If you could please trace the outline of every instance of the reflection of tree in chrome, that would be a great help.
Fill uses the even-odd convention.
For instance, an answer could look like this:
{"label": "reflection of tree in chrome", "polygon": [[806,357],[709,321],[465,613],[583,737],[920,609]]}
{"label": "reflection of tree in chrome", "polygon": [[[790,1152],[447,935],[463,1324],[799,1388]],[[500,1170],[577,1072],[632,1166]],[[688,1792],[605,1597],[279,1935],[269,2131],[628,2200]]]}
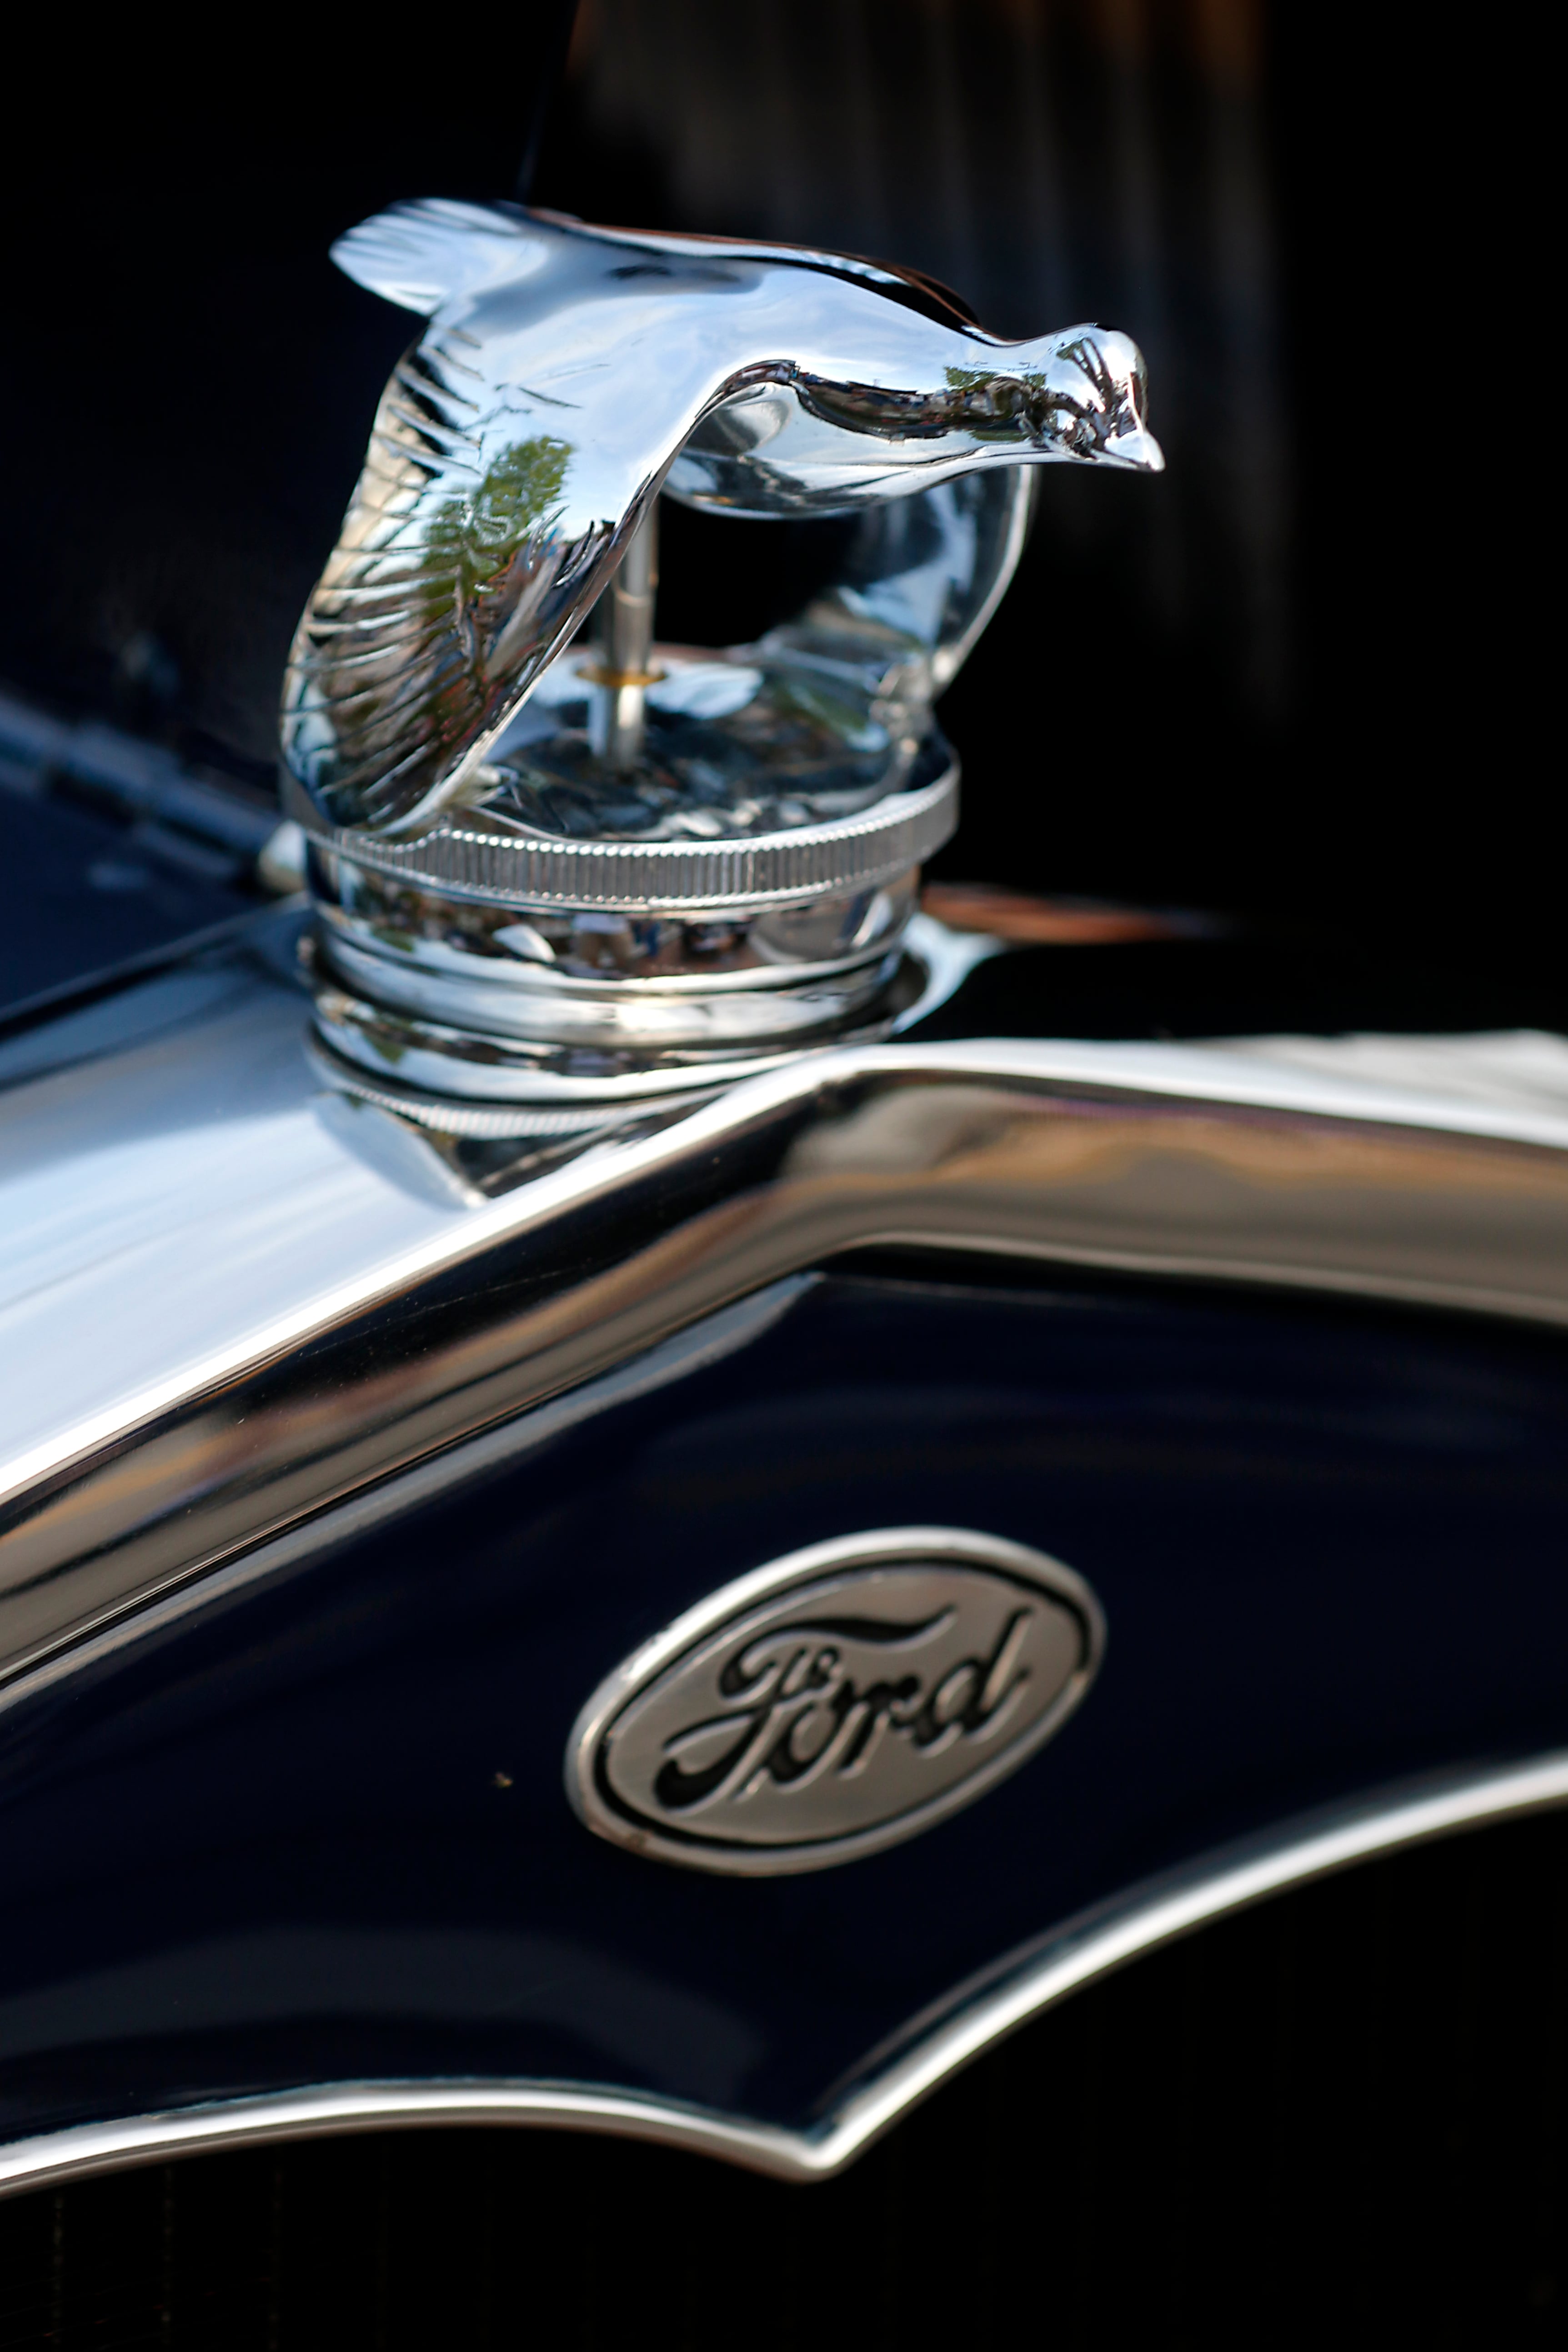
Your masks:
{"label": "reflection of tree in chrome", "polygon": [[556,520],[572,445],[542,435],[515,444],[487,468],[476,489],[447,497],[437,506],[426,527],[419,561],[420,595],[427,627],[446,636],[457,656],[439,662],[429,701],[436,739],[449,747],[473,728],[476,704],[484,705],[497,637],[524,602],[540,572],[551,522]]}
{"label": "reflection of tree in chrome", "polygon": [[422,567],[429,596],[443,607],[467,612],[486,593],[504,593],[509,572],[531,539],[538,537],[563,487],[572,446],[550,436],[537,436],[519,443],[492,463],[474,493],[449,497],[437,508],[426,527]]}

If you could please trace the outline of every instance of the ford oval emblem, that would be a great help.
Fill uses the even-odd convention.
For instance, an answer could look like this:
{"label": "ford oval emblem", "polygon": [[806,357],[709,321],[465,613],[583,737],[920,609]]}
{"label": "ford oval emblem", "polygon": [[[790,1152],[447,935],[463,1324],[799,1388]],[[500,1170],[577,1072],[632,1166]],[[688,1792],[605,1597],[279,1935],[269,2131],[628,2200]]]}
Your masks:
{"label": "ford oval emblem", "polygon": [[1033,1549],[965,1529],[915,1528],[877,1530],[799,1550],[722,1588],[652,1640],[601,1685],[580,1715],[567,1750],[566,1784],[573,1805],[595,1832],[648,1855],[718,1873],[777,1875],[839,1864],[915,1834],[973,1800],[1018,1767],[1058,1729],[1089,1687],[1104,1643],[1103,1617],[1091,1590],[1072,1570]]}

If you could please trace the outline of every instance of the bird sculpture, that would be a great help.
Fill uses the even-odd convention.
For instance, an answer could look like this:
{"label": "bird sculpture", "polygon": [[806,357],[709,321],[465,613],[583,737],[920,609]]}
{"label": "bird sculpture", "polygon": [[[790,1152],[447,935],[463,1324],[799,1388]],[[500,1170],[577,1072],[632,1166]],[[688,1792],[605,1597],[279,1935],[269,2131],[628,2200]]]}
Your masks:
{"label": "bird sculpture", "polygon": [[916,274],[808,248],[605,229],[541,211],[435,200],[398,205],[345,235],[332,257],[351,278],[430,320],[387,384],[337,546],[303,614],[286,674],[282,732],[285,763],[321,822],[392,838],[414,838],[441,820],[609,580],[661,488],[694,505],[749,515],[834,515],[931,490],[976,470],[1065,461],[1157,471],[1163,457],[1146,425],[1144,366],[1128,337],[1093,325],[1013,343],[985,334],[952,297]]}

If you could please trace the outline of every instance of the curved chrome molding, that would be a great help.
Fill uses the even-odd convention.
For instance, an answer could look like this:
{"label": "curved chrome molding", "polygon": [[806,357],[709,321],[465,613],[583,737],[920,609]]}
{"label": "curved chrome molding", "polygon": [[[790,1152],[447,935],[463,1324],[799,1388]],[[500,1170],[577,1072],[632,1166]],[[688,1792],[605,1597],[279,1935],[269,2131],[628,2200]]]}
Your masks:
{"label": "curved chrome molding", "polygon": [[300,996],[243,971],[172,975],[157,1001],[192,1006],[170,1027],[13,1091],[15,1174],[0,1173],[0,1412],[11,1446],[0,1467],[0,1673],[13,1673],[173,1586],[233,1559],[343,1499],[616,1367],[737,1299],[851,1249],[910,1245],[1436,1307],[1568,1325],[1568,1119],[1398,1093],[1193,1048],[1006,1042],[843,1048],[804,1055],[649,1133],[608,1137],[488,1198],[404,1121],[319,1088],[301,1054]]}
{"label": "curved chrome molding", "polygon": [[799,2184],[833,2178],[975,2058],[1077,1991],[1152,1950],[1288,1889],[1400,1848],[1568,1803],[1568,1753],[1553,1752],[1525,1763],[1387,1792],[1244,1847],[1222,1850],[1065,1925],[945,2006],[941,2016],[914,2021],[912,2044],[841,2098],[824,2123],[805,2132],[761,2124],[658,2097],[542,2081],[447,2081],[337,2084],[69,2128],[0,2147],[0,2196],[106,2171],[275,2140],[413,2126],[509,2125],[604,2133],[681,2148]]}

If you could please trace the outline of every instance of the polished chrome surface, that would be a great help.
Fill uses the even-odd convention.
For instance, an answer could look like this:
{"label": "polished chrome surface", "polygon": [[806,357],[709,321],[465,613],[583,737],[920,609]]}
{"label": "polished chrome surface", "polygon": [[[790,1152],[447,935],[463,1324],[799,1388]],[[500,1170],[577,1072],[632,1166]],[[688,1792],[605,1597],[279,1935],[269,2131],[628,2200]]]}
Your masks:
{"label": "polished chrome surface", "polygon": [[[359,282],[431,320],[383,397],[365,467],[333,556],[308,606],[290,659],[284,701],[284,756],[322,819],[379,835],[417,834],[465,795],[486,755],[611,578],[661,486],[691,502],[753,514],[843,511],[1000,466],[1070,459],[1147,469],[1162,462],[1145,426],[1142,363],[1127,338],[1090,326],[1014,345],[986,335],[922,280],[838,254],[612,230],[512,208],[434,201],[396,206],[341,239],[334,257]],[[955,652],[974,614],[949,615],[942,598],[935,645]],[[974,581],[969,602],[984,606],[993,583]]]}
{"label": "polished chrome surface", "polygon": [[132,2166],[281,2140],[386,2128],[498,2125],[601,2133],[690,2150],[801,2185],[835,2177],[971,2062],[1074,1993],[1145,1954],[1288,1889],[1417,1843],[1568,1804],[1568,1756],[1553,1752],[1514,1764],[1381,1792],[1241,1848],[1204,1855],[1169,1877],[1135,1887],[1093,1913],[1064,1924],[931,2014],[913,2021],[895,2051],[877,2054],[816,2127],[797,2130],[656,2096],[545,2081],[388,2081],[324,2084],[274,2095],[216,2101],[163,2113],[78,2126],[0,2147],[0,2196]]}
{"label": "polished chrome surface", "polygon": [[313,951],[318,1034],[341,1060],[405,1099],[412,1087],[443,1098],[595,1111],[653,1107],[662,1096],[734,1081],[809,1045],[887,1036],[927,985],[917,937],[909,937],[918,897],[912,870],[889,886],[728,918],[637,917],[577,907],[560,916],[478,904],[416,890],[316,848],[311,870],[319,919]]}
{"label": "polished chrome surface", "polygon": [[[704,650],[642,642],[649,616],[642,597],[623,599],[618,571],[600,601],[626,656],[647,660],[645,671],[607,670],[599,653],[564,653],[546,669],[476,772],[471,789],[414,843],[328,824],[289,777],[290,805],[320,839],[364,865],[458,893],[526,906],[614,907],[641,914],[701,908],[731,913],[882,881],[941,846],[957,820],[957,768],[931,718],[931,698],[952,677],[1003,593],[1022,550],[1031,500],[1031,481],[1018,469],[954,482],[862,514],[839,581],[755,645]],[[616,762],[607,760],[608,693],[625,718]],[[652,514],[635,539],[627,561],[646,543]]]}
{"label": "polished chrome surface", "polygon": [[[287,795],[314,841],[363,868],[450,897],[531,910],[622,911],[644,917],[710,913],[721,919],[886,885],[930,855],[951,835],[957,819],[957,769],[944,744],[910,740],[905,772],[890,789],[879,744],[871,780],[846,792],[837,766],[823,794],[806,794],[793,771],[779,782],[783,799],[760,798],[757,765],[746,745],[731,778],[739,797],[726,813],[761,819],[757,832],[716,817],[712,795],[695,806],[656,778],[637,807],[637,833],[611,838],[595,833],[593,803],[561,813],[530,803],[528,817],[560,816],[557,829],[521,818],[511,834],[498,825],[493,807],[460,820],[447,819],[416,845],[383,840],[312,820],[300,794]],[[700,677],[727,667],[749,698],[728,716],[745,722],[762,704],[762,740],[771,740],[774,719],[765,672],[705,657],[683,666]],[[568,665],[554,686],[566,719],[587,711],[593,665]],[[509,793],[535,792],[529,772],[507,779]],[[678,656],[666,654],[668,677],[683,674]],[[833,811],[817,820],[809,814],[814,802]]]}
{"label": "polished chrome surface", "polygon": [[[558,1004],[573,997],[619,1005],[642,994],[672,1002],[828,978],[850,965],[883,956],[901,940],[914,909],[913,873],[901,874],[880,888],[851,891],[734,916],[680,912],[660,915],[577,907],[521,910],[399,881],[369,866],[313,851],[311,882],[325,952],[334,967],[352,973],[357,958],[378,957],[422,971],[431,983],[525,990]],[[377,988],[390,990],[395,983],[378,976]]]}
{"label": "polished chrome surface", "polygon": [[[911,911],[907,889],[781,910],[775,917],[703,926],[582,916],[560,924],[569,982],[593,969],[575,950],[602,945],[628,977],[620,993],[585,982],[537,1001],[538,1043],[469,1027],[440,1029],[419,1011],[397,1011],[337,986],[321,940],[314,941],[316,1066],[332,1087],[448,1138],[577,1137],[669,1119],[720,1088],[813,1047],[896,1037],[943,1005],[974,965],[998,951],[994,940],[952,930]],[[827,943],[842,918],[844,929],[873,930],[881,952],[822,965],[787,961]],[[658,963],[688,965],[647,987],[628,975]],[[763,1011],[752,990],[768,989]],[[641,1004],[635,1024],[627,1000]]]}
{"label": "polished chrome surface", "polygon": [[[471,789],[414,843],[326,823],[290,777],[290,805],[321,839],[384,872],[424,877],[441,887],[521,904],[616,906],[635,910],[756,907],[879,879],[928,855],[950,835],[956,817],[956,765],[931,721],[931,700],[953,674],[1005,588],[1026,535],[1033,480],[1017,468],[944,485],[861,514],[838,581],[756,644],[708,651],[642,642],[649,616],[642,597],[622,599],[618,571],[600,601],[626,656],[647,660],[643,671],[607,670],[599,651],[564,653],[545,670],[477,771]],[[610,691],[618,710],[636,693],[637,751],[624,731],[615,764],[605,754]],[[644,545],[651,520],[641,525],[626,561]]]}
{"label": "polished chrome surface", "polygon": [[[897,955],[868,974],[858,968],[842,982],[809,984],[797,990],[665,1007],[642,1003],[620,1007],[547,1005],[540,1036],[506,1038],[487,1028],[440,1020],[328,983],[317,990],[316,1027],[322,1041],[341,1061],[340,1074],[353,1092],[355,1079],[369,1076],[399,1108],[413,1089],[454,1105],[521,1106],[533,1112],[574,1109],[581,1127],[592,1126],[600,1115],[648,1116],[666,1107],[669,1098],[742,1080],[809,1046],[887,1034],[897,1003],[918,992],[920,974]],[[574,1008],[584,1014],[573,1034],[563,1035]]]}
{"label": "polished chrome surface", "polygon": [[[826,1034],[875,1036],[872,1002],[894,969],[868,981],[860,920],[879,894],[899,893],[956,824],[958,771],[931,710],[1002,593],[1023,546],[1036,462],[1100,462],[1150,471],[1163,461],[1143,424],[1143,363],[1127,339],[1088,326],[1028,343],[1001,344],[926,281],[837,254],[605,230],[515,208],[428,203],[398,206],[342,239],[334,253],[351,277],[432,320],[388,387],[342,540],[301,620],[286,677],[282,732],[289,814],[315,841],[329,907],[381,884],[508,911],[744,920],[825,899],[842,911],[857,898],[845,971],[792,998],[735,958],[726,997],[674,1010],[643,993],[587,1013],[470,970],[440,975],[384,921],[370,957],[330,919],[321,930],[321,1031],[353,1066],[463,1100],[548,1102],[588,1076],[580,1056],[605,1045],[618,1086],[645,1074],[650,1095],[708,1087]],[[759,643],[706,655],[654,639],[659,491],[700,507],[749,515],[859,514],[841,578]],[[595,641],[566,650],[597,599]]]}
{"label": "polished chrome surface", "polygon": [[324,1081],[304,1048],[310,1005],[292,972],[292,929],[275,916],[257,922],[248,947],[210,955],[0,1045],[0,1669],[12,1672],[152,1594],[229,1559],[342,1498],[631,1359],[721,1307],[847,1248],[910,1244],[1436,1305],[1558,1326],[1568,1323],[1568,1113],[1403,1091],[1204,1048],[1001,1041],[837,1048],[803,1055],[695,1108],[579,1143],[540,1136],[484,1162]]}
{"label": "polished chrome surface", "polygon": [[868,1531],[815,1545],[768,1564],[717,1591],[640,1648],[587,1701],[567,1743],[566,1793],[589,1829],[643,1855],[727,1874],[775,1875],[831,1866],[911,1837],[971,1801],[1022,1764],[1058,1730],[1089,1689],[1103,1647],[1104,1623],[1093,1592],[1073,1571],[1035,1549],[966,1528],[910,1528]]}
{"label": "polished chrome surface", "polygon": [[211,1606],[295,1569],[321,1549],[396,1523],[405,1514],[497,1469],[520,1465],[562,1433],[592,1420],[609,1407],[643,1396],[721,1360],[763,1334],[822,1277],[806,1271],[755,1292],[612,1370],[387,1480],[363,1486],[342,1502],[233,1555],[202,1578],[179,1580],[138,1609],[110,1614],[85,1635],[0,1680],[0,1713],[26,1705],[31,1697]]}
{"label": "polished chrome surface", "polygon": [[588,734],[590,752],[614,772],[626,775],[638,768],[642,754],[646,718],[646,690],[664,675],[651,667],[655,603],[658,582],[658,509],[655,504],[645,514],[601,597],[596,610],[600,622],[597,662],[581,666],[581,674],[591,681]]}

